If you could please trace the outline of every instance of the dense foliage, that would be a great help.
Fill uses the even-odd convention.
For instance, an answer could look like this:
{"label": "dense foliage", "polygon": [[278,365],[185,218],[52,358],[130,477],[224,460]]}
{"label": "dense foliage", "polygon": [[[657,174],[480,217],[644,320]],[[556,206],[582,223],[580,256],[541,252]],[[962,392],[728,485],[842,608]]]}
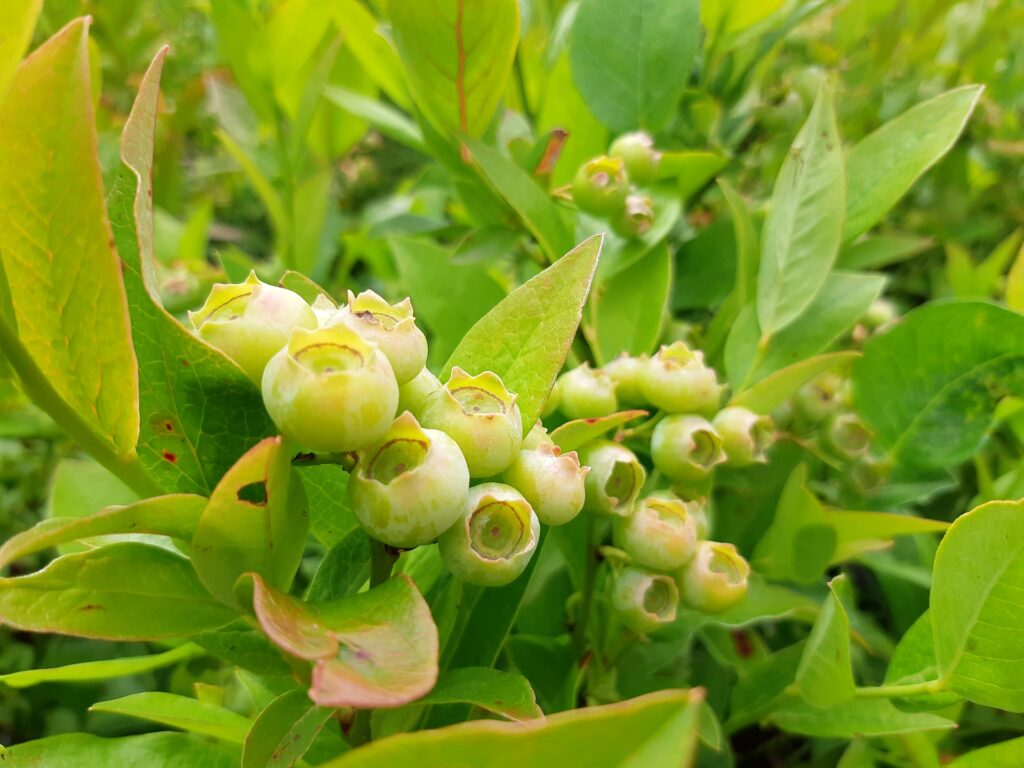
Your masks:
{"label": "dense foliage", "polygon": [[158,0],[13,0],[0,9],[0,540],[0,762],[12,766],[523,766],[979,766],[1024,764],[1024,374],[1024,8],[1011,0]]}

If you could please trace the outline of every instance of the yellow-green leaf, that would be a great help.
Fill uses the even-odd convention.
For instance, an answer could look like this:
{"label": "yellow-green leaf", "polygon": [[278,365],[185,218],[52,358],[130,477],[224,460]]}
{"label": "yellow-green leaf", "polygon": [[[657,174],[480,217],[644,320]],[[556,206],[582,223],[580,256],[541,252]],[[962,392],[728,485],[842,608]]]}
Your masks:
{"label": "yellow-green leaf", "polygon": [[6,88],[31,40],[32,33],[42,5],[42,0],[9,0],[0,5],[0,100],[2,100]]}

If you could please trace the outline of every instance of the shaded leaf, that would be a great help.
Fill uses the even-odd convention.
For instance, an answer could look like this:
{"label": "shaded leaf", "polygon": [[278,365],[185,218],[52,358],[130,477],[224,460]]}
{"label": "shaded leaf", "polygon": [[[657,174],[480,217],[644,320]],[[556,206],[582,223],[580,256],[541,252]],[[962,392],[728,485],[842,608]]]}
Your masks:
{"label": "shaded leaf", "polygon": [[267,638],[262,632],[241,620],[215,630],[203,632],[192,637],[192,641],[213,655],[259,675],[289,675],[293,670],[282,654]]}
{"label": "shaded leaf", "polygon": [[294,690],[282,694],[269,703],[257,716],[244,740],[241,768],[289,768],[301,759],[335,710],[314,705],[304,691]]}
{"label": "shaded leaf", "polygon": [[[885,685],[905,685],[923,683],[937,680],[939,676],[930,611],[926,610],[910,627],[896,645],[891,657],[884,681]],[[941,709],[956,703],[962,699],[959,695],[950,691],[917,695],[894,700],[901,709],[916,711]]]}
{"label": "shaded leaf", "polygon": [[18,744],[8,748],[4,755],[9,766],[44,766],[48,768],[109,768],[113,766],[160,766],[164,768],[236,768],[238,764],[238,753],[214,742],[183,733],[160,732],[117,738],[104,738],[84,733],[68,733]]}
{"label": "shaded leaf", "polygon": [[879,236],[866,239],[843,247],[838,258],[837,265],[841,269],[859,270],[877,269],[907,260],[925,251],[934,246],[934,241],[925,238],[906,236]]}
{"label": "shaded leaf", "polygon": [[50,682],[88,682],[130,676],[171,665],[203,654],[203,650],[194,644],[186,643],[162,653],[105,660],[76,663],[58,667],[32,669],[0,675],[0,682],[12,688],[23,688]]}
{"label": "shaded leaf", "polygon": [[956,726],[956,722],[928,713],[909,713],[898,709],[885,698],[855,698],[836,708],[823,709],[799,700],[791,701],[770,715],[770,721],[787,732],[822,738],[851,738],[855,736],[881,736],[950,729]]}
{"label": "shaded leaf", "polygon": [[90,712],[104,712],[151,721],[198,734],[209,736],[232,743],[241,744],[244,740],[249,727],[249,720],[225,708],[183,696],[158,691],[138,693],[94,704],[90,708]]}
{"label": "shaded leaf", "polygon": [[795,678],[797,689],[805,701],[817,707],[826,708],[833,707],[853,697],[855,689],[850,651],[850,626],[846,611],[837,593],[837,587],[846,577],[839,576],[829,583],[829,593],[807,640]]}
{"label": "shaded leaf", "polygon": [[853,361],[861,354],[855,351],[844,351],[818,355],[790,365],[764,377],[732,398],[730,405],[741,406],[761,414],[770,414],[806,383],[823,372]]}
{"label": "shaded leaf", "polygon": [[863,552],[884,547],[896,536],[943,532],[948,527],[948,523],[908,514],[865,511],[826,510],[825,520],[836,532],[836,550],[833,557],[833,562],[841,562],[852,558]]}
{"label": "shaded leaf", "polygon": [[310,584],[307,597],[310,602],[322,602],[356,593],[370,577],[370,538],[360,526],[351,531],[324,555]]}

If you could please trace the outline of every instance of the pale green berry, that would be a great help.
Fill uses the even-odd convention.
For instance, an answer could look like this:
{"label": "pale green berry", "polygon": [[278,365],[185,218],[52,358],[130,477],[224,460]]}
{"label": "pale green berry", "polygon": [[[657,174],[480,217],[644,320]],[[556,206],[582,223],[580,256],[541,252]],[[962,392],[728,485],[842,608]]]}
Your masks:
{"label": "pale green berry", "polygon": [[617,412],[618,406],[614,382],[609,375],[600,369],[594,369],[586,362],[562,375],[558,381],[560,396],[560,410],[569,419],[580,419],[604,416]]}
{"label": "pale green berry", "polygon": [[428,354],[426,337],[416,324],[411,302],[408,297],[394,306],[370,289],[357,296],[348,291],[348,305],[339,309],[332,322],[343,323],[350,326],[366,339],[377,344],[390,361],[399,385],[407,383],[423,370]]}
{"label": "pale green berry", "polygon": [[626,566],[615,577],[612,593],[612,604],[624,624],[635,632],[647,634],[675,621],[679,595],[678,586],[671,576],[653,572],[643,568],[632,566]]}
{"label": "pale green berry", "polygon": [[578,207],[582,210],[595,215],[606,217],[615,215],[622,209],[629,191],[629,182],[623,161],[619,158],[600,156],[588,161],[581,165],[575,176],[572,187],[572,195]]}
{"label": "pale green berry", "polygon": [[710,534],[711,528],[708,506],[708,498],[702,496],[686,501],[688,511],[695,525],[698,540],[706,540]]}
{"label": "pale green berry", "polygon": [[694,554],[698,538],[697,523],[690,513],[690,506],[699,507],[698,502],[685,502],[680,499],[652,496],[637,502],[629,516],[614,519],[614,539],[617,546],[624,550],[640,565],[659,571],[670,571],[681,568]]}
{"label": "pale green berry", "polygon": [[805,424],[813,426],[821,423],[840,408],[842,400],[843,379],[835,373],[827,372],[816,377],[799,389],[792,398],[793,413],[794,417]]}
{"label": "pale green berry", "polygon": [[356,450],[380,438],[386,431],[395,417],[398,399],[398,387],[388,360],[375,344],[368,342],[353,330],[342,324],[309,331],[300,328],[293,332],[286,346],[277,353],[266,366],[262,384],[264,402],[268,412],[282,434],[294,440],[306,450],[335,452]]}
{"label": "pale green berry", "polygon": [[512,462],[522,443],[523,433],[520,411],[515,402],[515,395],[509,392],[497,375],[488,371],[473,377],[457,367],[452,370],[449,381],[427,399],[420,421],[424,426],[446,432],[457,442],[466,458],[471,477],[481,478],[497,476]]}
{"label": "pale green berry", "polygon": [[430,397],[441,389],[442,385],[438,378],[426,368],[423,368],[414,378],[399,387],[399,412],[408,411],[419,417],[422,413]]}
{"label": "pale green berry", "polygon": [[765,451],[774,438],[774,426],[770,417],[757,414],[746,408],[732,405],[722,410],[714,417],[712,424],[721,438],[726,457],[725,465],[739,468],[766,461]]}
{"label": "pale green berry", "polygon": [[608,153],[611,157],[621,158],[625,166],[628,177],[633,183],[642,186],[652,183],[657,177],[658,166],[662,155],[655,149],[652,137],[644,132],[632,132],[621,135],[611,144]]}
{"label": "pale green berry", "polygon": [[585,479],[586,497],[584,508],[595,514],[627,515],[631,512],[634,504],[646,480],[646,471],[633,452],[619,443],[606,440],[598,440],[590,443],[579,450],[580,463],[591,468]]}
{"label": "pale green berry", "polygon": [[864,455],[870,447],[871,433],[867,426],[855,413],[839,413],[833,415],[829,418],[821,435],[825,447],[842,457],[849,459]]}
{"label": "pale green berry", "polygon": [[501,586],[514,580],[523,572],[536,549],[540,534],[540,523],[529,503],[517,490],[505,484],[491,482],[470,488],[463,514],[438,540],[439,550],[443,563],[453,575],[469,583],[484,586]]}
{"label": "pale green berry", "polygon": [[611,220],[615,232],[623,238],[639,238],[648,232],[654,223],[655,215],[651,198],[645,195],[630,194],[627,198],[622,208]]}
{"label": "pale green berry", "polygon": [[690,482],[701,480],[709,476],[714,467],[725,461],[722,440],[712,425],[704,417],[689,415],[674,415],[662,419],[656,426],[652,434],[651,445],[651,455],[656,468],[672,480]]}
{"label": "pale green berry", "polygon": [[543,445],[551,446],[555,445],[547,430],[540,421],[537,421],[531,430],[524,438],[521,448],[524,450],[532,450],[538,448]]}
{"label": "pale green berry", "polygon": [[615,392],[619,405],[627,407],[635,407],[645,405],[647,401],[643,394],[641,386],[641,380],[649,360],[646,356],[636,357],[623,353],[605,365],[603,369],[611,378],[615,385]]}
{"label": "pale green berry", "polygon": [[894,303],[886,298],[879,298],[872,302],[861,319],[864,324],[873,330],[884,330],[896,322],[899,318],[899,313]]}
{"label": "pale green berry", "polygon": [[750,566],[732,544],[707,541],[701,541],[693,558],[679,573],[679,589],[683,602],[690,607],[704,613],[719,613],[739,603],[747,595]]}
{"label": "pale green berry", "polygon": [[503,474],[504,481],[521,492],[531,505],[541,522],[550,525],[561,525],[570,521],[581,511],[585,500],[585,479],[589,471],[589,467],[581,467],[576,451],[563,454],[558,447],[552,444],[542,444],[535,448],[521,451]]}
{"label": "pale green berry", "polygon": [[257,385],[261,384],[264,369],[271,358],[287,343],[293,328],[314,329],[318,324],[316,314],[301,296],[287,289],[262,283],[252,271],[244,283],[214,285],[206,302],[198,311],[188,313],[197,335],[233,359]]}
{"label": "pale green berry", "polygon": [[693,413],[709,415],[717,410],[722,389],[718,382],[714,369],[704,365],[703,352],[691,350],[684,342],[675,342],[661,348],[657,354],[649,361],[641,377],[641,389],[647,401],[659,408],[670,413]]}
{"label": "pale green berry", "polygon": [[349,479],[348,490],[352,510],[363,527],[373,538],[395,547],[411,548],[432,542],[463,515],[469,491],[469,472],[459,447],[449,436],[438,430],[422,429],[411,412],[404,412],[392,424],[381,438],[359,452],[357,464]]}

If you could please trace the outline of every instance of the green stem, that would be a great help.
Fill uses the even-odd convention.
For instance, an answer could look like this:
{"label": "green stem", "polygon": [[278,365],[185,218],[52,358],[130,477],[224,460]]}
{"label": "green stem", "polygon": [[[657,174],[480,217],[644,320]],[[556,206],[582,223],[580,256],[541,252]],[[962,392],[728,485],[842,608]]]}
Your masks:
{"label": "green stem", "polygon": [[873,687],[856,687],[855,696],[861,698],[899,698],[917,695],[930,694],[941,692],[947,688],[943,680],[933,680],[919,683],[896,685],[884,685]]}
{"label": "green stem", "polygon": [[594,591],[599,563],[597,548],[598,541],[597,532],[597,520],[593,514],[585,512],[586,518],[586,539],[587,543],[586,554],[586,563],[582,593],[582,599],[577,620],[573,629],[572,639],[577,658],[582,658],[587,648],[587,634],[589,621],[594,599]]}

